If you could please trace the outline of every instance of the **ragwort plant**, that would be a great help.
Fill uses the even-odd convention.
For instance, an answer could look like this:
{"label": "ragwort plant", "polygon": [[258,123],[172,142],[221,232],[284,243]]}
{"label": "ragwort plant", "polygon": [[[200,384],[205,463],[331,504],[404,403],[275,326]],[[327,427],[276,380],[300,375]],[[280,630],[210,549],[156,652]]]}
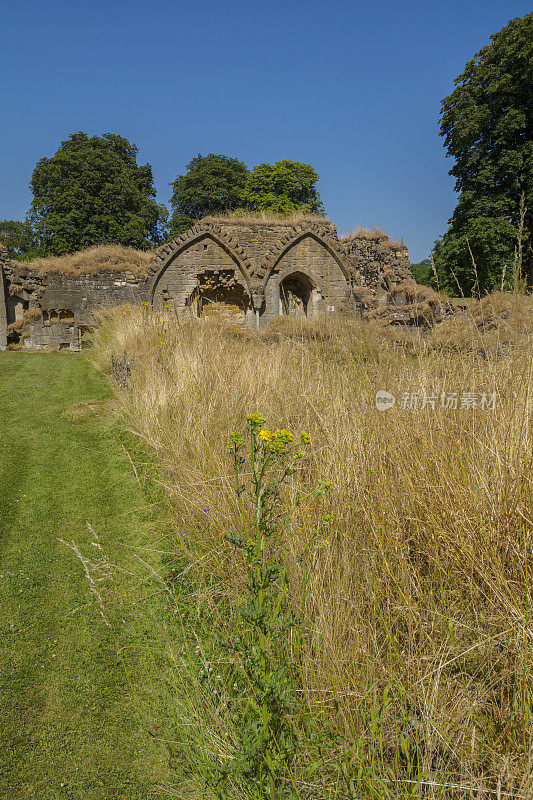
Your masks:
{"label": "ragwort plant", "polygon": [[230,654],[231,672],[228,682],[234,691],[230,704],[240,737],[239,750],[221,770],[215,788],[222,799],[233,797],[227,781],[240,784],[252,798],[276,800],[299,797],[296,781],[296,757],[309,737],[307,718],[297,702],[284,645],[289,631],[297,622],[288,600],[288,578],[282,555],[288,527],[298,507],[310,497],[321,495],[332,486],[328,481],[322,481],[306,494],[297,494],[288,507],[283,508],[282,489],[289,477],[299,470],[307,457],[304,447],[311,440],[304,432],[297,439],[288,431],[263,428],[266,419],[258,414],[249,414],[246,434],[233,434],[231,450],[235,479],[235,489],[240,513],[241,529],[238,534],[225,536],[245,558],[247,580],[245,600],[238,609],[239,630],[227,643]]}

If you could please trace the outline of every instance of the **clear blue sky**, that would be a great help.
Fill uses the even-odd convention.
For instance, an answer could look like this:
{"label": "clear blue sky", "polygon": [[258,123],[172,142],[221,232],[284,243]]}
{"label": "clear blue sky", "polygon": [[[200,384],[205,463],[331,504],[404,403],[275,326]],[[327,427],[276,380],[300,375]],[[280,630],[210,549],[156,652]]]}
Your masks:
{"label": "clear blue sky", "polygon": [[435,238],[443,232],[456,201],[438,126],[440,103],[467,62],[508,20],[532,10],[528,4],[514,0],[470,0],[351,2],[344,0],[267,0],[205,0],[201,2],[118,0],[83,2],[76,0],[0,0],[0,68],[3,79],[0,121],[0,218],[23,219],[31,200],[28,184],[37,159],[54,154],[61,141],[75,131],[120,133],[139,147],[139,161],[152,163],[159,201],[168,204],[171,182],[195,154],[221,153],[237,157],[248,165],[285,159],[312,163],[320,174],[319,188],[328,214],[341,232],[359,225],[378,225],[407,244],[414,262],[426,256]]}

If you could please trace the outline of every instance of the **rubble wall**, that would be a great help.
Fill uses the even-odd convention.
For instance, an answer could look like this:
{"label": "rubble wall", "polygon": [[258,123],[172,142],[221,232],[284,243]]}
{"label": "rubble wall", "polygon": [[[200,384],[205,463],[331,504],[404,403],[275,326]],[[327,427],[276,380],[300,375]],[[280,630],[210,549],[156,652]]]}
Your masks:
{"label": "rubble wall", "polygon": [[7,345],[8,326],[7,313],[7,303],[6,298],[8,291],[8,282],[6,272],[8,262],[7,255],[7,249],[0,244],[0,349],[4,349]]}
{"label": "rubble wall", "polygon": [[365,232],[339,239],[334,224],[322,218],[284,219],[208,218],[156,250],[151,261],[142,253],[136,254],[145,265],[136,271],[132,262],[108,261],[105,267],[90,263],[91,251],[83,251],[83,267],[72,270],[56,263],[32,267],[32,262],[8,261],[4,248],[0,253],[3,277],[0,287],[0,346],[80,350],[83,345],[84,336],[94,323],[96,312],[107,307],[140,302],[194,316],[216,316],[259,328],[282,314],[311,317],[331,313],[366,313],[387,304],[406,303],[412,283],[407,249],[403,244],[393,243],[382,232]]}
{"label": "rubble wall", "polygon": [[141,287],[144,282],[127,273],[110,271],[68,277],[58,273],[51,273],[43,276],[31,269],[28,264],[12,261],[4,266],[7,289],[4,304],[7,321],[7,343],[24,345],[30,348],[81,349],[83,336],[94,324],[94,313],[104,308],[138,301],[142,296]]}

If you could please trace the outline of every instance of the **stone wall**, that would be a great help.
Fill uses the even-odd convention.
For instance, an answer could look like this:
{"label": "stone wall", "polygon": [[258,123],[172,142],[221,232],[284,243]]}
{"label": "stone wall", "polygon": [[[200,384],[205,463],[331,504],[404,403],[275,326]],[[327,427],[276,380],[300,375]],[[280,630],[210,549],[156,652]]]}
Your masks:
{"label": "stone wall", "polygon": [[93,326],[95,312],[106,307],[138,301],[142,282],[127,273],[108,271],[71,277],[56,273],[41,275],[25,263],[12,261],[4,265],[7,289],[4,305],[7,322],[7,343],[24,344],[29,347],[80,350],[84,333]]}
{"label": "stone wall", "polygon": [[8,266],[7,249],[0,242],[0,349],[5,349],[8,342],[8,326],[7,311],[8,281],[6,271]]}
{"label": "stone wall", "polygon": [[186,249],[181,249],[160,274],[156,280],[150,300],[156,309],[171,308],[179,312],[189,310],[192,314],[200,316],[219,313],[223,316],[229,314],[244,319],[253,314],[249,297],[248,284],[237,259],[228,253],[219,242],[207,235],[193,241]]}
{"label": "stone wall", "polygon": [[311,317],[329,313],[340,312],[349,313],[350,309],[351,286],[349,277],[322,243],[309,235],[300,239],[283,254],[272,269],[265,284],[265,306],[264,321],[268,322],[278,316],[292,312],[298,315]]}
{"label": "stone wall", "polygon": [[[301,313],[307,316],[337,312],[351,313],[355,307],[353,300],[353,274],[333,224],[321,217],[296,222],[282,219],[272,221],[229,218],[225,219],[206,218],[191,229],[156,251],[149,297],[158,307],[168,302],[180,312],[189,309],[194,313],[207,313],[210,304],[194,305],[194,298],[203,295],[203,284],[209,271],[216,280],[217,270],[220,278],[219,305],[235,306],[235,317],[243,318],[248,324],[262,326],[283,313]],[[222,277],[229,287],[239,287],[248,297],[249,303],[235,303],[229,293],[224,297]],[[215,263],[209,253],[215,254]]]}
{"label": "stone wall", "polygon": [[369,287],[374,291],[378,290],[380,286],[385,287],[412,278],[410,268],[408,248],[404,244],[389,241],[388,236],[380,231],[362,231],[357,234],[344,237],[340,242],[348,262],[354,273],[355,285]]}
{"label": "stone wall", "polygon": [[272,221],[244,218],[206,218],[186,232],[157,250],[146,274],[136,277],[127,269],[86,270],[69,275],[57,270],[38,271],[29,263],[8,262],[3,251],[3,278],[0,297],[0,348],[9,343],[16,346],[81,349],[84,332],[94,324],[95,312],[106,307],[142,301],[183,314],[196,316],[213,315],[251,326],[263,326],[279,315],[314,316],[330,313],[350,314],[367,311],[384,303],[393,302],[396,289],[411,279],[407,249],[403,245],[389,242],[385,234],[365,232],[339,240],[334,224],[322,218],[312,218],[296,221],[277,219]]}

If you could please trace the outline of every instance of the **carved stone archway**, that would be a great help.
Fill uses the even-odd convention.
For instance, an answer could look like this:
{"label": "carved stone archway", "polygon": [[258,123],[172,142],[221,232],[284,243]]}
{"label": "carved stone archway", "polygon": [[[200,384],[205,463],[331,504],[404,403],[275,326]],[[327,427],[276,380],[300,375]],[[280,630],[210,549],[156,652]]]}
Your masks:
{"label": "carved stone archway", "polygon": [[306,274],[299,272],[293,272],[285,277],[280,283],[279,287],[280,297],[280,314],[293,317],[304,318],[313,314],[313,297],[314,285]]}

